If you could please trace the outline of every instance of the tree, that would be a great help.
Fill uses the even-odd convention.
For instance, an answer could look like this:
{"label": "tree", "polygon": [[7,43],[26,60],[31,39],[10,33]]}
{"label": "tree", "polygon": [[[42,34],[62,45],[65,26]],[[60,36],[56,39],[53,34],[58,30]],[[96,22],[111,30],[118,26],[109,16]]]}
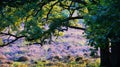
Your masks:
{"label": "tree", "polygon": [[[88,6],[90,12],[84,17],[89,18],[87,19],[86,20],[87,29],[86,33],[89,40],[90,38],[89,42],[91,45],[92,46],[96,47],[96,48],[100,47],[101,53],[101,66],[106,67],[119,67],[120,65],[119,50],[120,46],[119,44],[120,40],[119,37],[120,29],[119,27],[120,23],[119,18],[120,20],[120,12],[119,14],[120,8],[118,7],[120,3],[120,1],[119,0],[113,1],[109,0],[105,1],[106,0],[101,0],[99,1],[97,7],[96,5],[92,5]],[[111,48],[111,53],[109,49]],[[92,6],[92,10],[91,8]]]}
{"label": "tree", "polygon": [[[22,1],[16,0],[5,0],[0,2],[1,7],[0,12],[1,12],[0,19],[1,24],[0,27],[0,34],[2,35],[9,36],[8,39],[9,41],[10,37],[14,37],[14,40],[10,41],[7,42],[9,43],[3,43],[5,44],[0,46],[2,47],[8,45],[16,41],[20,38],[24,38],[28,41],[34,42],[36,43],[43,44],[45,40],[52,41],[52,36],[55,35],[56,31],[62,31],[67,30],[68,27],[78,29],[85,30],[84,28],[78,27],[70,24],[76,24],[72,21],[70,20],[82,19],[83,17],[82,13],[83,13],[86,1],[81,1],[67,0],[35,0],[37,1],[31,0],[20,0]],[[75,10],[80,10],[79,13],[82,14],[75,17],[72,16]],[[45,28],[48,27],[48,29]],[[65,29],[62,28],[65,27]]]}

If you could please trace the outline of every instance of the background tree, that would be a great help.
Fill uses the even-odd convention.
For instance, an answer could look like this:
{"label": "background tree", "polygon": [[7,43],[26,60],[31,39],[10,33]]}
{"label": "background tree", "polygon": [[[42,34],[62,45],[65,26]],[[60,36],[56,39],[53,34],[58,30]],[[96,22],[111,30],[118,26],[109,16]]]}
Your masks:
{"label": "background tree", "polygon": [[[96,47],[96,48],[100,47],[101,55],[101,66],[108,67],[119,67],[120,65],[119,65],[120,60],[119,55],[120,57],[119,52],[120,44],[119,46],[120,38],[119,40],[120,27],[119,29],[120,22],[119,24],[120,20],[119,22],[120,16],[120,12],[119,14],[120,8],[118,6],[120,5],[120,1],[119,0],[113,1],[109,0],[105,1],[104,0],[100,0],[97,5],[97,6],[95,5],[91,5],[91,4],[87,7],[89,8],[89,12],[85,17],[89,19],[86,19],[87,30],[86,33],[89,40],[90,38],[89,43],[90,45]],[[111,52],[110,50],[111,47]]]}

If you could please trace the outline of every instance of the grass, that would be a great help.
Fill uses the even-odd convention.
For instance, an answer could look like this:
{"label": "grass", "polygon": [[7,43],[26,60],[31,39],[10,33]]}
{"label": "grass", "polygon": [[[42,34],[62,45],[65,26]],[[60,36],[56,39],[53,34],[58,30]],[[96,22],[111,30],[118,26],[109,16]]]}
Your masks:
{"label": "grass", "polygon": [[18,62],[14,62],[12,65],[12,67],[28,67],[28,64],[26,63]]}
{"label": "grass", "polygon": [[100,63],[100,59],[97,59],[95,60],[91,62],[92,61],[82,63],[70,62],[68,63],[56,62],[53,63],[49,61],[46,61],[42,62],[44,61],[39,61],[35,64],[31,64],[24,62],[15,62],[11,65],[8,66],[11,67],[99,67]]}
{"label": "grass", "polygon": [[88,67],[100,67],[100,59],[101,58],[97,59],[93,62],[90,62],[88,65]]}

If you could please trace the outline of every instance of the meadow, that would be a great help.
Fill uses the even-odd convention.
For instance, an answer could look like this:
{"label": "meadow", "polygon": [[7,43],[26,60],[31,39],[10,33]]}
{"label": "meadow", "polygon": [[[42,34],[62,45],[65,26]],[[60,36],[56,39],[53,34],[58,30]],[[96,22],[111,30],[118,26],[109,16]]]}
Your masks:
{"label": "meadow", "polygon": [[0,67],[99,67],[100,64],[99,51],[98,51],[92,47],[88,46],[86,41],[87,41],[83,36],[83,31],[71,29],[67,30],[69,31],[64,32],[64,35],[60,37],[56,38],[53,38],[56,40],[50,44],[46,44],[42,46],[38,44],[31,44],[23,39],[21,39],[14,43],[7,46],[3,47],[0,48]]}

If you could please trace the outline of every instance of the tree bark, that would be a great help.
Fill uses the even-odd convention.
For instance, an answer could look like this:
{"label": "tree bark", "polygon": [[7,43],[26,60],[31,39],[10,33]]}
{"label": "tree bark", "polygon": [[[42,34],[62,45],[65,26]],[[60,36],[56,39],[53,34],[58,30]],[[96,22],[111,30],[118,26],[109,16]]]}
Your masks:
{"label": "tree bark", "polygon": [[111,51],[111,61],[112,67],[120,67],[120,42],[114,42],[113,44],[112,42]]}
{"label": "tree bark", "polygon": [[108,45],[104,48],[100,48],[100,53],[101,57],[100,55],[101,61],[100,67],[110,67],[111,63],[110,65],[110,58],[109,45]]}

